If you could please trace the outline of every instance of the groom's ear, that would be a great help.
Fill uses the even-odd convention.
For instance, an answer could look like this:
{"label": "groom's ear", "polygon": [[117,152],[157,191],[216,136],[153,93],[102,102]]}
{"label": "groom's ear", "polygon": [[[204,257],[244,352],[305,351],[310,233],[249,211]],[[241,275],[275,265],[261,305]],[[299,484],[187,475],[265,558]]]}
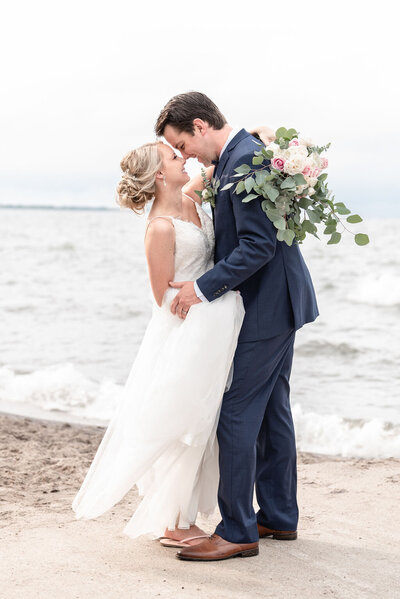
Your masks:
{"label": "groom's ear", "polygon": [[205,135],[209,127],[208,123],[200,118],[197,118],[193,120],[193,122],[194,132],[198,131],[201,135]]}

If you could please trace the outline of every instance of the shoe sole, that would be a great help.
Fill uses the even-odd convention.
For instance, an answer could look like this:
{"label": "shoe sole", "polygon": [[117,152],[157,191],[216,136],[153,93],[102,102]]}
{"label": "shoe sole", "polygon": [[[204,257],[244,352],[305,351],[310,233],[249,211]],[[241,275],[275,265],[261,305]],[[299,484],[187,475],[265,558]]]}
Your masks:
{"label": "shoe sole", "polygon": [[297,539],[297,532],[286,532],[288,533],[281,532],[283,533],[272,533],[261,535],[260,534],[260,538],[266,538],[271,537],[276,540],[286,541],[295,540]]}
{"label": "shoe sole", "polygon": [[182,560],[189,561],[219,561],[236,557],[250,557],[259,555],[259,550],[257,547],[256,549],[246,550],[235,553],[227,556],[219,557],[202,558],[186,556],[181,555],[177,554],[177,558]]}

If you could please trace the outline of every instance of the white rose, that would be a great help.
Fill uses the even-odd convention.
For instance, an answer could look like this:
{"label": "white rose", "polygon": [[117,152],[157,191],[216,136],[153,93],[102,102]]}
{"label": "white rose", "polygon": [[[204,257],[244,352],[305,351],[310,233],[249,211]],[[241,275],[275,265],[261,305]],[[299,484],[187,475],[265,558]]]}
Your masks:
{"label": "white rose", "polygon": [[310,187],[315,187],[316,183],[317,185],[318,179],[315,177],[309,177],[309,181],[308,182]]}
{"label": "white rose", "polygon": [[211,198],[213,194],[212,193],[210,190],[206,189],[205,188],[202,192],[202,199],[206,201],[207,200]]}
{"label": "white rose", "polygon": [[315,189],[311,187],[310,189],[309,187],[307,194],[309,196],[313,196],[311,195],[315,194]]}
{"label": "white rose", "polygon": [[310,138],[300,138],[299,141],[300,145],[307,146],[305,147],[313,146],[315,145],[312,139]]}
{"label": "white rose", "polygon": [[310,157],[312,161],[312,165],[314,169],[315,168],[321,169],[321,160],[320,156],[317,152],[313,152]]}
{"label": "white rose", "polygon": [[292,158],[301,156],[307,159],[308,153],[306,146],[290,146],[288,150],[289,150],[290,156]]}
{"label": "white rose", "polygon": [[300,156],[297,156],[291,159],[287,160],[286,161],[284,167],[284,172],[290,175],[293,175],[302,172],[305,166],[306,162],[304,157]]}
{"label": "white rose", "polygon": [[273,152],[275,157],[275,153],[279,151],[280,149],[279,145],[273,142],[272,142],[267,146],[266,147],[267,152],[268,150]]}

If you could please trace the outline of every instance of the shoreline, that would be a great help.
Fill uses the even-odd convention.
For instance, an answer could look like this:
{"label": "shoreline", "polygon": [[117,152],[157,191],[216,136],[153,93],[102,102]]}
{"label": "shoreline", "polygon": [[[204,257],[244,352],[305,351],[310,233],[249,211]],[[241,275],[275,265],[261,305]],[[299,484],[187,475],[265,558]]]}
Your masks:
{"label": "shoreline", "polygon": [[[393,590],[400,582],[400,516],[398,507],[400,498],[400,458],[351,458],[298,452],[298,495],[300,511],[299,538],[296,542],[282,542],[266,539],[260,540],[260,555],[254,558],[204,564],[181,562],[175,558],[175,550],[163,548],[155,541],[144,538],[132,540],[121,532],[140,501],[135,490],[131,490],[121,502],[96,520],[76,520],[71,506],[105,430],[103,426],[65,423],[0,413],[0,461],[2,482],[0,493],[2,540],[0,547],[0,571],[4,596],[11,598],[55,596],[59,599],[125,598],[140,597],[190,598],[235,599],[270,597],[321,599],[326,596],[342,599],[393,597]],[[217,513],[207,520],[199,519],[199,524],[208,532],[212,532],[219,518]]]}

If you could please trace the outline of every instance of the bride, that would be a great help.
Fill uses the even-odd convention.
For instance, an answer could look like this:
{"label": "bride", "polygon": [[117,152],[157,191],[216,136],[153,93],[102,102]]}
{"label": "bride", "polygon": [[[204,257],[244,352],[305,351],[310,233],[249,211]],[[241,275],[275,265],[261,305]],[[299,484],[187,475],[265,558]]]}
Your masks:
{"label": "bride", "polygon": [[141,214],[147,203],[154,199],[148,219],[145,237],[145,247],[149,277],[154,298],[152,315],[116,411],[107,429],[83,483],[72,504],[77,518],[95,518],[111,508],[135,485],[143,499],[123,531],[132,538],[145,534],[160,538],[163,545],[182,547],[201,541],[206,534],[195,525],[197,514],[211,515],[216,505],[218,480],[218,453],[216,430],[221,402],[228,380],[238,337],[244,316],[243,302],[239,292],[231,291],[211,303],[200,303],[192,306],[184,319],[171,313],[170,305],[178,290],[168,286],[171,281],[195,280],[213,267],[214,235],[212,220],[201,207],[201,201],[193,191],[203,187],[200,176],[190,181],[184,167],[185,161],[164,143],[157,142],[144,145],[129,153],[121,162],[123,174],[117,190],[120,204]]}

